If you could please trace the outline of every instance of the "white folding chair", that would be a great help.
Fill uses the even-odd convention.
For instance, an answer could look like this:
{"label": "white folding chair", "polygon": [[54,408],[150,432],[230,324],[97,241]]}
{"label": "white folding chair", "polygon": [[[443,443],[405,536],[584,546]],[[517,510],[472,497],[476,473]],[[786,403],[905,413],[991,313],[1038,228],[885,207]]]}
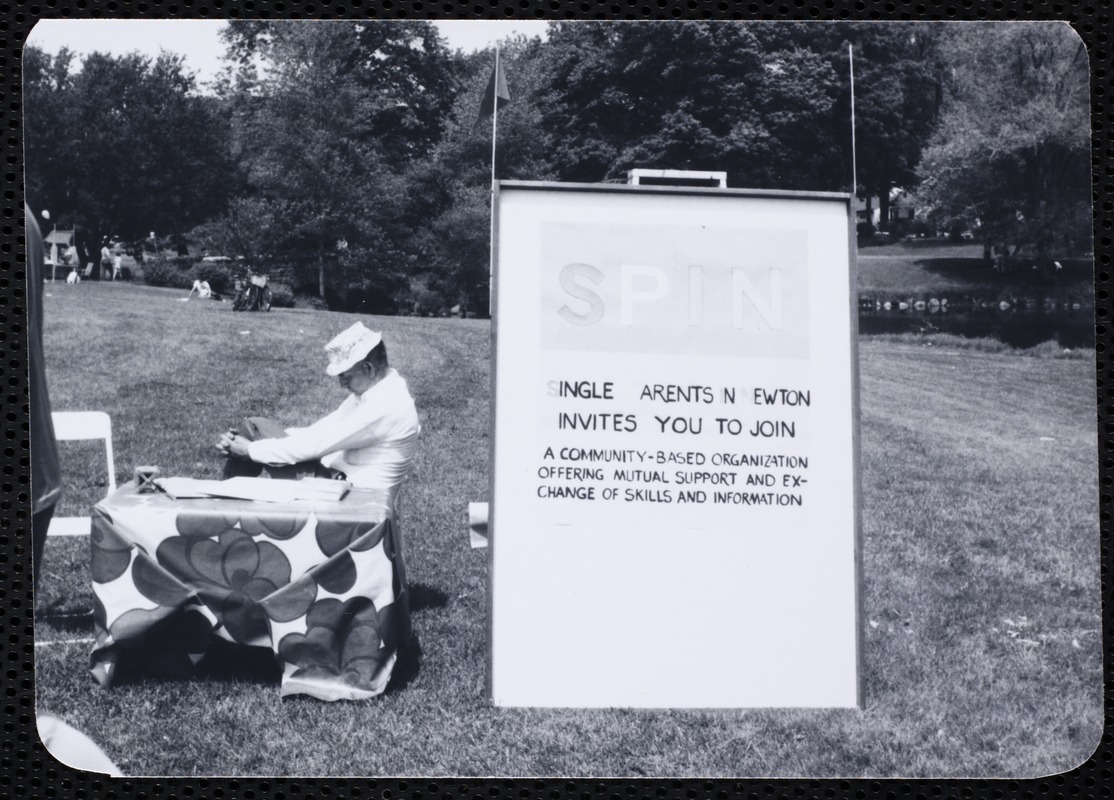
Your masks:
{"label": "white folding chair", "polygon": [[[56,441],[71,441],[103,439],[105,446],[108,480],[108,495],[116,491],[116,484],[112,443],[111,421],[107,413],[94,411],[84,412],[53,412],[52,416]],[[67,536],[89,535],[91,527],[91,517],[54,517],[48,530],[48,535]]]}

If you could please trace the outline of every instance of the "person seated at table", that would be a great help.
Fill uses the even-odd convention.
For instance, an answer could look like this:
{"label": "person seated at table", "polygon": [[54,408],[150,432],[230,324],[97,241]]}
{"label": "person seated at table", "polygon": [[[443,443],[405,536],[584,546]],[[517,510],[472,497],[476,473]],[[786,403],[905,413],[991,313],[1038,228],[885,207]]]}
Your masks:
{"label": "person seated at table", "polygon": [[330,474],[340,473],[356,487],[387,491],[392,505],[399,486],[405,479],[415,453],[420,426],[416,409],[405,380],[389,365],[382,335],[357,322],[324,346],[329,360],[325,373],[338,378],[340,386],[350,393],[337,409],[308,427],[283,429],[267,419],[249,418],[240,432],[230,431],[222,435],[216,447],[229,458],[226,475],[259,474],[265,465],[272,467],[290,465],[296,470],[307,465],[309,474],[321,474],[322,466]]}

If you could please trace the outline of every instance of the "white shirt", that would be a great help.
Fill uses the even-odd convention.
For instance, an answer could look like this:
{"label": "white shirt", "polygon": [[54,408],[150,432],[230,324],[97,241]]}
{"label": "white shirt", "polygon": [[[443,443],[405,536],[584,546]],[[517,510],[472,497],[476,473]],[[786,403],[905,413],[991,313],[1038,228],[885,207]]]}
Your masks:
{"label": "white shirt", "polygon": [[326,466],[343,472],[355,487],[388,490],[393,500],[398,486],[405,480],[416,449],[420,426],[415,406],[405,381],[393,368],[384,377],[361,395],[350,394],[336,410],[308,427],[287,429],[287,438],[265,439],[249,443],[248,454],[253,461],[273,465],[284,465],[319,459]]}

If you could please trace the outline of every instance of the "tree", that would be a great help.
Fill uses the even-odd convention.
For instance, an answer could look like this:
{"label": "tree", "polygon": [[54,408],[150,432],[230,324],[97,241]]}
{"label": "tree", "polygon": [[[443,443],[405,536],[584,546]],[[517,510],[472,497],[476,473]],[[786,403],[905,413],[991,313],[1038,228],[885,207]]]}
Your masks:
{"label": "tree", "polygon": [[190,241],[213,254],[242,259],[246,268],[254,272],[266,272],[268,263],[276,256],[274,232],[287,214],[284,209],[260,197],[246,196],[236,196],[231,199],[225,214],[198,226],[188,233]]}
{"label": "tree", "polygon": [[25,188],[29,203],[39,211],[46,209],[51,210],[56,219],[62,208],[61,204],[66,193],[67,149],[63,142],[72,119],[66,106],[68,90],[72,80],[73,53],[63,48],[57,56],[52,56],[33,46],[28,46],[24,51],[23,72],[25,119],[25,136],[29,158],[34,160],[27,166]]}
{"label": "tree", "polygon": [[846,129],[837,115],[838,99],[843,88],[843,81],[824,54],[815,52],[788,38],[783,42],[770,42],[764,55],[763,79],[756,89],[754,103],[762,123],[763,136],[751,139],[764,145],[757,153],[745,156],[752,165],[752,185],[773,188],[809,190],[838,190],[844,188],[849,160],[841,150],[840,143]]}
{"label": "tree", "polygon": [[553,23],[548,43],[547,88],[542,106],[546,127],[560,133],[553,158],[563,179],[578,181],[618,180],[629,167],[696,169],[723,169],[727,159],[729,172],[746,168],[739,159],[730,157],[746,150],[746,143],[761,137],[761,122],[753,102],[754,90],[764,71],[757,42],[743,24],[654,22],[616,25],[612,23]]}
{"label": "tree", "polygon": [[[374,276],[390,273],[397,258],[398,222],[406,191],[402,178],[405,168],[438,141],[451,99],[450,55],[429,23],[254,21],[231,23],[225,34],[231,57],[238,62],[237,85],[228,84],[226,94],[235,98],[234,151],[244,171],[247,192],[269,204],[277,212],[270,233],[275,243],[290,253],[311,253],[316,269],[318,295],[345,291],[351,283],[376,284]],[[255,63],[263,64],[262,77],[255,77]]]}
{"label": "tree", "polygon": [[619,180],[632,167],[725,170],[731,186],[809,190],[847,190],[851,178],[849,42],[855,49],[859,188],[866,196],[879,195],[885,217],[891,188],[915,184],[915,168],[939,107],[940,67],[933,28],[926,24],[685,22],[651,22],[616,25],[607,23],[554,23],[549,40],[548,92],[542,106],[547,128],[560,132],[553,157],[563,180]]}
{"label": "tree", "polygon": [[639,167],[727,171],[729,186],[815,190],[845,189],[850,160],[840,143],[846,137],[846,104],[840,121],[838,104],[846,85],[846,69],[834,55],[841,40],[829,41],[817,35],[821,26],[761,23],[652,22],[617,25],[605,23],[554,23],[548,43],[547,89],[542,106],[546,126],[558,133],[554,161],[563,179],[584,181],[621,180],[629,169]]}
{"label": "tree", "polygon": [[957,218],[979,223],[985,244],[1032,245],[1039,257],[1085,248],[1090,239],[1089,87],[1086,49],[1077,35],[1065,23],[1037,22],[1029,23],[981,23],[977,26],[949,26],[942,48],[951,69],[942,119],[920,163],[922,201],[929,203],[938,219]]}
{"label": "tree", "polygon": [[[492,48],[459,58],[460,87],[444,137],[427,162],[418,163],[408,176],[411,204],[407,215],[412,225],[411,251],[421,253],[426,269],[420,277],[450,305],[460,304],[480,316],[488,314],[492,135],[490,120],[475,124],[480,99],[495,59]],[[537,91],[544,82],[544,49],[540,40],[518,36],[500,42],[500,56],[513,101],[498,111],[496,179],[551,180],[557,176],[550,162],[555,134],[543,128]]]}
{"label": "tree", "polygon": [[114,238],[140,241],[154,231],[164,235],[184,232],[224,205],[225,187],[221,180],[227,166],[226,129],[211,98],[197,96],[193,75],[185,71],[182,58],[165,52],[154,60],[137,54],[115,57],[93,52],[83,60],[79,71],[70,72],[71,56],[64,52],[53,58],[30,46],[27,50],[25,102],[28,127],[26,158],[28,197],[41,208],[48,208],[60,224],[74,224],[79,230],[77,245],[83,263],[94,263],[93,278],[99,277],[100,248]]}
{"label": "tree", "polygon": [[[894,187],[913,188],[917,182],[916,168],[939,113],[941,68],[937,50],[939,23],[844,23],[843,37],[854,46],[856,140],[859,192],[866,197],[878,196],[881,228],[888,229],[890,193]],[[840,60],[847,62],[846,45],[842,42]]]}
{"label": "tree", "polygon": [[[833,149],[825,154],[824,163],[817,166],[832,189],[847,190],[851,175],[851,64],[847,47],[853,47],[857,178],[856,193],[868,199],[878,196],[882,227],[888,226],[890,191],[896,187],[913,188],[917,181],[916,167],[939,112],[943,66],[937,47],[940,23],[914,22],[888,23],[867,22],[801,23],[755,23],[753,30],[766,50],[785,48],[809,54],[827,64],[832,81],[828,95],[832,99],[825,123]],[[790,140],[785,143],[800,157],[809,152],[808,146]]]}

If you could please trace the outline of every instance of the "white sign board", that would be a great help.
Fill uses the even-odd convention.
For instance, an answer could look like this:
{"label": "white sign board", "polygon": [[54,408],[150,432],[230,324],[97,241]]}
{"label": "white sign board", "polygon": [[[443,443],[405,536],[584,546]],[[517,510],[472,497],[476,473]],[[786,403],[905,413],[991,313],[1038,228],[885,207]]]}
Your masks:
{"label": "white sign board", "polygon": [[496,209],[494,456],[491,514],[491,690],[495,705],[580,707],[851,707],[859,705],[859,608],[857,373],[848,196],[567,184],[503,182]]}

